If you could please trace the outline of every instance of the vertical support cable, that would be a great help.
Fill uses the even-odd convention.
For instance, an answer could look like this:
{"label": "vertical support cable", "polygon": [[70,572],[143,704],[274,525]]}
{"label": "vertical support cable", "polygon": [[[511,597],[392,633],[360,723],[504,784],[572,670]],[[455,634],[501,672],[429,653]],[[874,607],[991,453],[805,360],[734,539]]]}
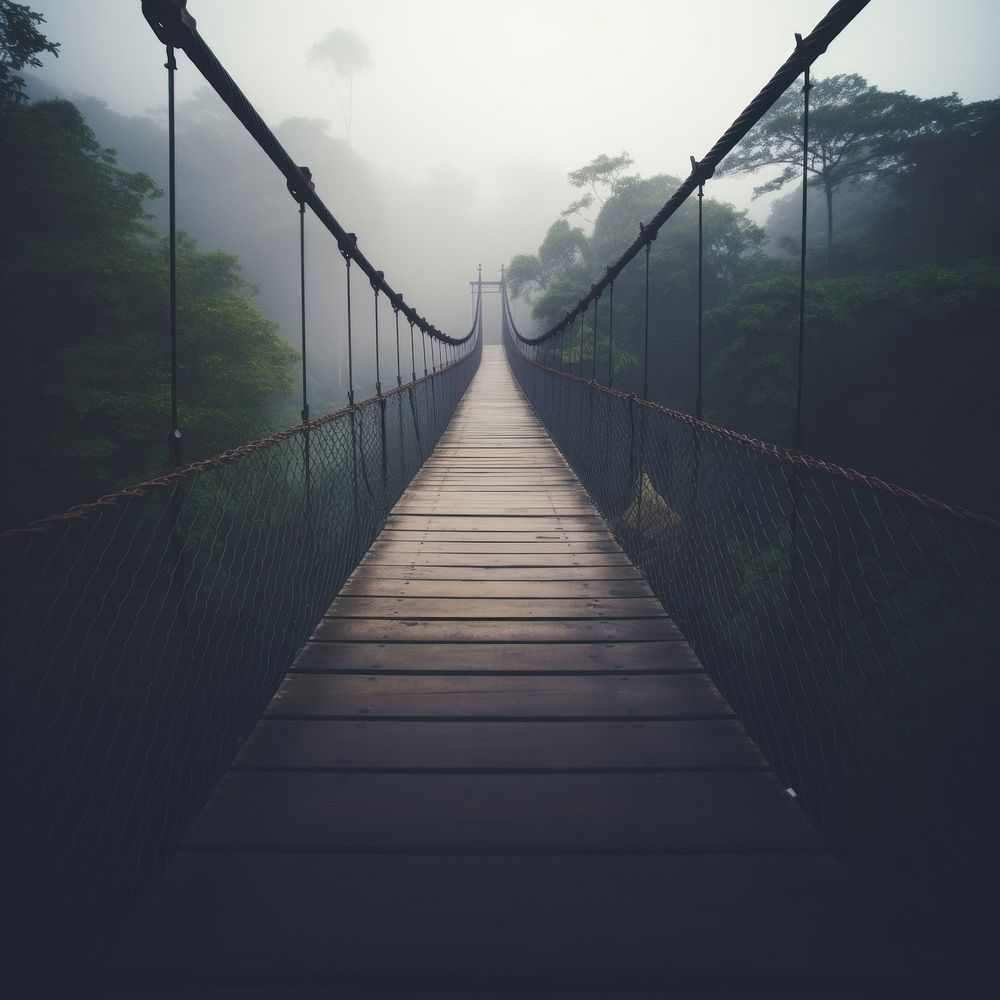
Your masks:
{"label": "vertical support cable", "polygon": [[643,353],[643,373],[642,400],[648,400],[648,357],[649,335],[649,317],[650,313],[649,306],[650,262],[651,241],[647,240],[645,247],[645,269],[644,292],[644,330]]}
{"label": "vertical support cable", "polygon": [[[379,298],[380,288],[376,281],[372,280],[372,285],[374,292],[374,320],[375,342],[376,387],[376,395],[382,395],[382,391],[380,375],[380,342],[379,319]],[[383,272],[377,272],[378,279],[381,280],[383,276]]]}
{"label": "vertical support cable", "polygon": [[301,397],[302,401],[301,418],[303,423],[307,423],[309,419],[309,411],[307,391],[307,351],[306,328],[306,288],[305,265],[305,243],[304,232],[305,204],[304,200],[299,202],[299,238],[300,260],[300,298],[302,378],[301,387]]}
{"label": "vertical support cable", "polygon": [[302,401],[301,418],[304,425],[303,436],[303,460],[304,482],[307,516],[311,499],[311,465],[308,397],[307,392],[307,360],[305,252],[304,226],[305,212],[305,203],[303,198],[299,203],[300,290],[301,332],[301,358],[302,376],[301,395]]}
{"label": "vertical support cable", "polygon": [[595,296],[594,305],[593,330],[592,370],[591,379],[596,382],[597,341],[598,323],[598,312],[599,294]]}
{"label": "vertical support cable", "polygon": [[169,243],[169,322],[170,356],[171,422],[168,438],[168,450],[171,466],[176,469],[181,463],[181,435],[178,412],[177,302],[176,154],[175,101],[175,88],[174,79],[177,66],[173,45],[167,45],[165,67],[168,71],[168,211]]}
{"label": "vertical support cable", "polygon": [[348,374],[349,378],[348,395],[349,405],[354,406],[353,367],[352,324],[351,281],[351,258],[346,251],[342,251],[346,264],[346,310],[348,354]]}
{"label": "vertical support cable", "polygon": [[[802,204],[801,209],[800,262],[799,319],[796,366],[796,402],[794,447],[797,451],[802,449],[803,440],[802,426],[803,373],[805,321],[808,159],[809,153],[809,99],[811,87],[810,65],[805,60],[801,35],[796,34],[796,44],[804,63],[803,72]],[[788,578],[789,602],[795,615],[800,607],[798,580],[800,562],[798,506],[801,492],[801,485],[794,471],[785,473],[790,476],[789,548],[788,552],[789,568]]]}
{"label": "vertical support cable", "polygon": [[402,386],[401,377],[400,344],[399,321],[399,306],[394,304],[395,331],[396,341],[397,380],[397,387]]}
{"label": "vertical support cable", "polygon": [[[796,415],[794,446],[795,450],[803,450],[802,418],[806,285],[807,198],[810,90],[812,86],[810,76],[810,67],[807,63],[804,70],[803,138],[801,230],[800,257],[799,322],[796,368],[797,372]],[[797,41],[801,47],[801,36],[796,35]]]}
{"label": "vertical support cable", "polygon": [[411,318],[409,321],[411,353],[411,380],[416,382],[415,357],[414,330],[414,324]]}
{"label": "vertical support cable", "polygon": [[609,282],[609,334],[608,357],[608,387],[612,389],[614,372],[613,365],[613,329],[614,307],[614,281]]}
{"label": "vertical support cable", "polygon": [[700,180],[698,191],[698,293],[697,344],[697,380],[696,415],[697,419],[703,419],[703,272],[704,258],[703,235],[703,215],[704,181]]}
{"label": "vertical support cable", "polygon": [[[169,262],[169,309],[171,424],[168,436],[168,454],[171,467],[175,469],[181,465],[181,432],[179,427],[178,359],[177,340],[177,262],[175,90],[174,79],[177,66],[174,47],[168,43],[166,47],[166,62],[168,90],[168,138]],[[171,581],[176,588],[179,613],[184,627],[182,634],[186,636],[189,613],[185,584],[187,573],[184,555],[185,541],[182,507],[183,485],[179,482],[171,490],[170,507],[173,523],[170,535],[170,546],[173,562]]]}
{"label": "vertical support cable", "polygon": [[427,360],[426,335],[424,329],[421,329],[421,337],[423,361],[423,374],[425,378],[428,375]]}

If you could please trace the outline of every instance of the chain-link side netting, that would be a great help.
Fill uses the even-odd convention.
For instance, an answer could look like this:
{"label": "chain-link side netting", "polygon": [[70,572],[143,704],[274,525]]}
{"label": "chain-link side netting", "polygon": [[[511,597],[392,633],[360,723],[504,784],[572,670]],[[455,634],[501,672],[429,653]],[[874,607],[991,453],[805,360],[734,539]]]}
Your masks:
{"label": "chain-link side netting", "polygon": [[6,533],[1,551],[4,617],[0,733],[4,762],[4,908],[12,924],[7,939],[30,981],[45,982],[49,974],[36,966],[39,950],[59,955],[56,981],[79,983],[150,880],[164,865],[181,829],[197,811],[246,736],[314,625],[381,529],[391,508],[442,434],[479,364],[479,341],[465,359],[386,394],[20,532]]}
{"label": "chain-link side netting", "polygon": [[507,357],[525,394],[589,492],[619,542],[643,572],[746,726],[827,840],[902,911],[950,906],[971,905],[977,878],[987,887],[1000,807],[993,769],[999,742],[992,718],[1000,695],[1000,579],[1000,524],[848,470],[720,428],[528,359],[507,329]]}

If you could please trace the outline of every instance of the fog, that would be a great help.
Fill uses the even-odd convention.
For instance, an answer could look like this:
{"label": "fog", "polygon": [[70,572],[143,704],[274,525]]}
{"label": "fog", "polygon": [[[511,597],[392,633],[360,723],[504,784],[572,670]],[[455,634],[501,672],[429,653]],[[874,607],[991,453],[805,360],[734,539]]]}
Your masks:
{"label": "fog", "polygon": [[[262,0],[191,0],[199,31],[297,161],[313,168],[319,194],[397,289],[436,325],[450,332],[462,332],[469,318],[468,282],[481,262],[490,278],[516,253],[533,252],[558,213],[577,195],[565,175],[602,152],[629,151],[639,174],[685,174],[690,154],[701,156],[794,47],[793,32],[807,33],[828,10],[829,0],[722,0],[712,6],[633,0],[614,6],[576,0],[506,3],[500,8],[443,0],[349,4],[299,0],[280,9]],[[237,252],[261,290],[261,303],[288,326],[288,296],[294,297],[294,207],[276,170],[247,140],[181,53],[177,78],[182,171],[179,222],[205,245]],[[90,100],[82,102],[102,142],[119,149],[124,165],[165,177],[163,50],[142,17],[138,0],[41,0],[32,6],[46,16],[45,33],[63,45],[58,59],[46,58],[40,80],[70,96],[84,95],[131,119],[128,127]],[[859,72],[879,87],[929,96],[957,91],[966,101],[991,97],[998,88],[993,52],[999,13],[992,0],[962,0],[943,8],[932,0],[876,0],[816,64],[816,74]],[[337,87],[346,85],[308,53],[334,30],[353,33],[371,58],[354,76],[349,147]],[[767,217],[768,201],[750,201],[749,178],[716,181],[714,194],[744,204],[759,221]]]}
{"label": "fog", "polygon": [[[828,10],[830,0],[719,1],[711,7],[633,0],[608,8],[587,2],[507,3],[501,10],[441,0],[402,3],[379,0],[362,6],[298,0],[280,14],[262,0],[190,0],[200,33],[297,162],[311,169],[319,195],[370,259],[418,312],[447,333],[463,336],[474,314],[470,285],[480,264],[488,280],[519,255],[535,253],[550,227],[581,193],[566,176],[601,154],[630,154],[629,173],[649,179],[657,199],[633,201],[619,213],[617,233],[634,233],[672,190],[662,176],[686,176],[691,154],[701,158],[793,49],[795,32],[809,33]],[[203,248],[237,256],[259,306],[296,350],[300,347],[298,211],[282,177],[184,56],[177,53],[178,224]],[[166,188],[167,160],[165,53],[141,14],[140,0],[37,0],[45,34],[62,47],[28,75],[31,98],[68,97],[78,105],[101,145],[116,150],[122,168],[144,172]],[[814,64],[814,79],[858,73],[879,89],[929,98],[956,92],[965,103],[992,99],[1000,92],[1000,75],[993,54],[1000,9],[987,0],[957,0],[947,11],[929,0],[874,0]],[[332,237],[306,214],[308,397],[313,416],[344,406],[348,395],[346,269]],[[876,441],[870,454],[813,436],[811,446],[846,464],[856,463],[932,491],[948,489],[956,464],[929,453],[921,473],[899,443],[929,390],[906,385],[905,404],[878,418],[881,434],[852,433],[852,441]],[[709,200],[730,203],[768,230],[760,239],[772,269],[730,276],[727,294],[790,265],[799,226],[795,184],[755,199],[752,194],[766,173],[716,174],[705,191]],[[693,277],[681,268],[664,277],[651,359],[658,401],[690,412],[696,395],[693,326],[677,310],[694,295]],[[355,397],[363,399],[396,382],[395,317],[383,298],[380,310],[381,351],[376,368],[373,293],[355,267],[352,287]],[[852,191],[849,185],[837,193],[840,235],[862,234],[873,206],[886,203],[887,186]],[[271,431],[296,419],[298,390],[258,404]],[[810,273],[822,278],[824,213],[818,204],[810,220]],[[595,239],[589,259],[572,274],[583,289],[604,271],[603,241]],[[400,376],[423,373],[420,339],[411,358],[405,321],[400,332]],[[770,440],[783,440],[781,430],[716,411],[715,417]],[[531,302],[515,302],[517,322],[528,333],[560,316],[533,317]],[[485,302],[486,341],[498,340],[499,311],[494,296]],[[810,400],[846,387],[809,372]],[[146,204],[160,232],[165,230],[166,198]],[[959,414],[949,389],[935,403],[943,414]],[[845,274],[888,267],[863,256]],[[980,489],[962,484],[954,496],[967,503]],[[569,221],[588,237],[593,225],[576,215]],[[235,427],[224,446],[239,444],[248,432]],[[192,400],[181,378],[181,407]],[[684,289],[674,301],[669,283]]]}

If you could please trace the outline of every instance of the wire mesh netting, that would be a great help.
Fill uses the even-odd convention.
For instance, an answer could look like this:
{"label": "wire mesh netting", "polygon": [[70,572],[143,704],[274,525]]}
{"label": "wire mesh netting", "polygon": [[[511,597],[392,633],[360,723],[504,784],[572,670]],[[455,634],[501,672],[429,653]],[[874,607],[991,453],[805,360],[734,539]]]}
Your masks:
{"label": "wire mesh netting", "polygon": [[955,912],[984,913],[988,893],[1000,802],[992,772],[998,742],[992,717],[1000,692],[997,651],[1000,646],[1000,524],[856,473],[737,434],[531,360],[521,353],[507,327],[507,356],[524,392],[596,503],[618,541],[643,572],[752,735],[833,848],[852,860],[875,894],[901,914],[899,935],[910,943],[926,940],[926,923],[968,926]]}
{"label": "wire mesh netting", "polygon": [[438,374],[124,493],[33,530],[6,534],[2,552],[5,623],[0,650],[11,671],[4,676],[0,710],[8,817],[4,825],[5,908],[14,928],[6,941],[35,983],[49,975],[32,961],[41,939],[61,951],[56,977],[74,981],[81,968],[92,967],[149,881],[162,868],[184,824],[196,812],[245,737],[310,631],[381,528],[390,510],[441,435],[479,364],[479,340],[473,350]]}

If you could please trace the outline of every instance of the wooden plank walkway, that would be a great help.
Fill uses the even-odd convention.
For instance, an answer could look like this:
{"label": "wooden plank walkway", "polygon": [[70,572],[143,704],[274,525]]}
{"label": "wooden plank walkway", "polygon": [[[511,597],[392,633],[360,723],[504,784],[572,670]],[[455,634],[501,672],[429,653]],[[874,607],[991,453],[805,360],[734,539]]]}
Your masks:
{"label": "wooden plank walkway", "polygon": [[216,997],[253,987],[255,997],[328,996],[437,996],[446,991],[560,991],[611,996],[619,991],[752,990],[825,997],[860,980],[870,960],[837,868],[641,577],[613,540],[585,493],[520,394],[498,349],[486,348],[481,370],[437,449],[393,511],[384,531],[330,608],[121,947],[109,996]]}

